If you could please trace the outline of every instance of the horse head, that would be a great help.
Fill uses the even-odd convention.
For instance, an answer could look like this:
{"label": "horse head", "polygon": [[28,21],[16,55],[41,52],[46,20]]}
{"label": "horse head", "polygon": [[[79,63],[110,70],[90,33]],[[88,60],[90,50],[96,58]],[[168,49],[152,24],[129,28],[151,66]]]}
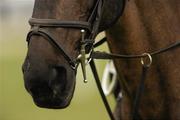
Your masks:
{"label": "horse head", "polygon": [[[30,20],[31,29],[32,28],[27,37],[28,45],[28,51],[23,66],[23,72],[26,90],[31,94],[36,105],[40,107],[51,108],[56,109],[63,108],[67,107],[70,103],[73,95],[76,81],[77,62],[77,58],[80,54],[82,34],[80,29],[86,29],[85,37],[89,38],[94,40],[95,37],[99,32],[104,30],[111,26],[118,18],[122,11],[124,2],[123,0],[111,0],[110,4],[108,0],[101,1],[103,0],[90,0],[86,1],[82,0],[36,0],[35,3],[32,18],[34,18]],[[91,44],[90,48],[94,47]],[[88,52],[88,50],[85,51]]]}

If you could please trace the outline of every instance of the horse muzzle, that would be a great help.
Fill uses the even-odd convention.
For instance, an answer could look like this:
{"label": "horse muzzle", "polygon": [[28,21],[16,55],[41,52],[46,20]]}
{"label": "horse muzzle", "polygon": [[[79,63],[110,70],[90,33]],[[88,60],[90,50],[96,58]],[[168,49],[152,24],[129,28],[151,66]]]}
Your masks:
{"label": "horse muzzle", "polygon": [[23,71],[25,86],[26,89],[30,94],[33,98],[34,101],[36,105],[43,108],[58,109],[64,108],[68,106],[70,103],[74,92],[75,82],[75,71],[71,70],[72,69],[65,66],[52,66],[46,65],[42,63],[34,65],[32,64],[27,60],[26,60],[23,66]]}

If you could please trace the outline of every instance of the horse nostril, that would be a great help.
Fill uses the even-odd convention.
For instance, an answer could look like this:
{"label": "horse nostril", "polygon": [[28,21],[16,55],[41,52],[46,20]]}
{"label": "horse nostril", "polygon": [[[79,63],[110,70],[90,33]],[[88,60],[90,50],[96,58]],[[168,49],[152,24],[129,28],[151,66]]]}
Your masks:
{"label": "horse nostril", "polygon": [[65,67],[61,66],[59,67],[55,67],[53,70],[53,79],[50,80],[50,87],[51,85],[53,89],[54,88],[55,91],[60,91],[58,90],[63,91],[65,88],[66,83],[67,79],[66,81],[67,76],[67,72]]}

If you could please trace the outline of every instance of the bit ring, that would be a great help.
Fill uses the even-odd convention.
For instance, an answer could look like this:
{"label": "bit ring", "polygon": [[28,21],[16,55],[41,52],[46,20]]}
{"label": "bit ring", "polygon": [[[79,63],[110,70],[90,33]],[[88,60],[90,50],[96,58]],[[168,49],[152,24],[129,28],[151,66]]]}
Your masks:
{"label": "bit ring", "polygon": [[[141,57],[141,63],[143,67],[150,67],[152,63],[152,58],[151,54],[147,53],[143,53],[142,56],[144,57]],[[145,58],[148,57],[149,61],[148,59],[148,63],[146,63],[144,62],[144,58]]]}

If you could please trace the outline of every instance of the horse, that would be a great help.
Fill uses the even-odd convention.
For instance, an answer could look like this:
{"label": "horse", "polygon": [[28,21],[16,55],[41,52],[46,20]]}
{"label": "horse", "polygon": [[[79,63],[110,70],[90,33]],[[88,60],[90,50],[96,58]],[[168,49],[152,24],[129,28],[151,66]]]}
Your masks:
{"label": "horse", "polygon": [[[171,0],[162,1],[164,0],[151,1],[135,0],[131,0],[126,3],[124,12],[117,23],[106,32],[107,38],[111,52],[119,54],[141,54],[144,52],[149,52],[163,48],[173,43],[178,41],[180,37],[180,24],[179,20],[180,14],[180,2],[176,0]],[[148,72],[145,84],[144,92],[140,100],[139,110],[138,110],[142,120],[150,119],[153,120],[159,120],[163,119],[174,120],[180,119],[180,93],[179,95],[180,87],[180,61],[180,56],[179,58],[180,49],[178,48],[166,52],[157,56],[153,57],[153,62]],[[121,86],[127,88],[130,94],[133,98],[140,81],[141,67],[139,60],[118,60],[113,61],[115,62],[116,69],[118,72],[119,78],[125,79],[125,82],[121,82]],[[122,89],[124,94],[123,99],[118,103],[116,111],[116,115],[123,120],[126,119],[130,119],[133,104],[131,98],[127,95],[127,91]]]}
{"label": "horse", "polygon": [[[132,119],[180,119],[180,97],[179,92],[180,88],[179,73],[180,69],[179,62],[180,58],[178,55],[179,51],[178,47],[174,48],[180,44],[170,45],[179,40],[180,25],[178,20],[180,11],[180,2],[177,0],[160,0],[154,1],[132,0],[127,1],[123,0],[91,0],[87,1],[77,0],[36,0],[32,17],[29,22],[32,27],[27,36],[28,46],[28,52],[22,67],[23,71],[25,86],[26,90],[31,94],[36,105],[40,107],[56,109],[66,108],[70,103],[73,96],[75,85],[75,80],[78,63],[81,63],[82,68],[85,81],[86,83],[85,64],[85,53],[93,53],[94,39],[98,33],[105,30],[109,47],[114,56],[119,56],[116,54],[122,54],[129,55],[140,54],[138,58],[142,59],[127,59],[114,59],[113,58],[118,75],[118,87],[121,88],[123,99],[117,101],[116,109],[114,113],[115,119],[119,120]],[[132,117],[132,113],[134,106],[134,99],[136,98],[137,88],[141,82],[140,77],[142,73],[146,73],[146,77],[142,77],[144,81],[143,90],[139,92],[142,94],[137,103],[139,103],[136,112],[136,117]],[[162,53],[155,56],[151,56],[150,51],[162,49]],[[147,72],[142,72],[141,66],[148,68]],[[120,92],[118,88],[115,92],[116,93]],[[169,48],[165,50],[161,48]]]}

